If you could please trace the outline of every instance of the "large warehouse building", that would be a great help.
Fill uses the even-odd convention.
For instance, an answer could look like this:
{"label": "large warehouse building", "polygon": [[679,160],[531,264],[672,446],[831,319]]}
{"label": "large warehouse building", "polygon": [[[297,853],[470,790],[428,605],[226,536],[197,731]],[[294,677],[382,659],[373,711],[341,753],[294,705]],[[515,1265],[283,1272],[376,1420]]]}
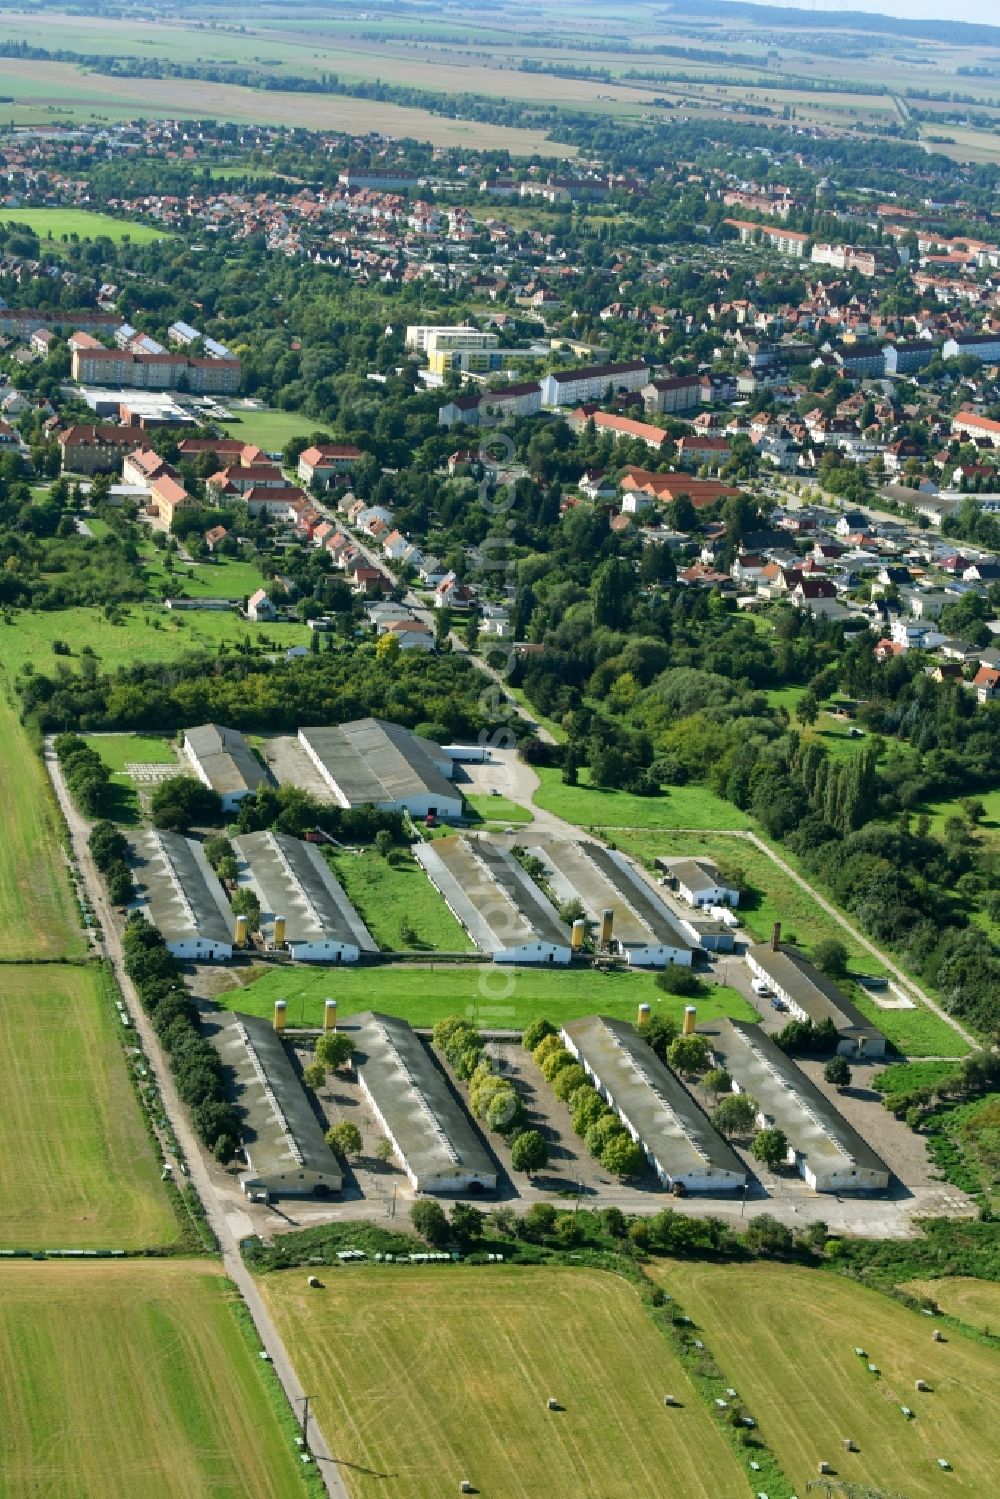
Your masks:
{"label": "large warehouse building", "polygon": [[247,1169],[240,1179],[245,1194],[266,1193],[268,1197],[303,1196],[325,1198],[341,1190],[343,1177],[335,1156],[325,1142],[323,1132],[277,1033],[268,1021],[247,1015],[224,1012],[207,1021],[206,1030],[228,1073],[227,1081],[242,1118]]}
{"label": "large warehouse building", "polygon": [[496,963],[568,963],[571,955],[571,936],[555,909],[508,850],[483,837],[451,836],[416,845],[413,852],[479,950],[490,954]]}
{"label": "large warehouse building", "polygon": [[130,839],[130,863],[139,895],[134,905],[162,934],[169,950],[177,959],[192,961],[219,961],[231,958],[235,918],[219,881],[208,863],[201,844],[176,833],[149,829],[134,833]]}
{"label": "large warehouse building", "polygon": [[441,747],[396,724],[367,717],[337,726],[299,729],[298,741],[340,806],[346,808],[370,805],[385,811],[406,811],[416,818],[433,814],[445,820],[463,816],[463,799],[451,781],[453,762]]}
{"label": "large warehouse building", "polygon": [[497,1169],[428,1050],[406,1021],[387,1015],[369,1012],[353,1017],[346,1028],[356,1046],[355,1060],[360,1086],[414,1189],[419,1192],[461,1193],[495,1189],[497,1182]]}
{"label": "large warehouse building", "polygon": [[777,927],[772,942],[757,944],[747,949],[746,960],[752,972],[766,983],[795,1019],[819,1026],[828,1020],[832,1021],[839,1035],[838,1051],[849,1056],[883,1057],[886,1046],[885,1037],[836,984],[820,971],[795,948],[781,945]]}
{"label": "large warehouse building", "polygon": [[246,796],[256,793],[260,787],[271,784],[268,774],[255,757],[243,734],[239,731],[209,723],[185,731],[184,752],[196,775],[203,784],[219,794],[224,812],[233,812]]}
{"label": "large warehouse building", "polygon": [[589,921],[601,928],[606,910],[610,912],[611,941],[633,966],[662,967],[670,965],[691,966],[694,944],[663,901],[626,856],[589,841],[551,839],[530,848],[529,852],[547,867],[546,882],[562,906],[579,900]]}
{"label": "large warehouse building", "polygon": [[747,1094],[758,1103],[760,1125],[780,1127],[789,1141],[788,1160],[814,1191],[886,1191],[890,1174],[886,1165],[803,1072],[791,1061],[759,1026],[722,1018],[701,1025],[697,1028],[711,1043],[715,1065],[725,1069],[732,1078],[734,1091]]}
{"label": "large warehouse building", "polygon": [[306,962],[335,963],[356,963],[362,952],[375,952],[377,946],[320,852],[313,844],[274,831],[261,831],[234,838],[239,885],[252,891],[261,903],[260,930],[271,945],[275,943],[275,920],[284,917],[284,943],[294,959]]}
{"label": "large warehouse building", "polygon": [[689,1191],[733,1191],[745,1186],[748,1173],[734,1150],[720,1136],[681,1083],[659,1059],[640,1034],[627,1022],[596,1015],[566,1023],[560,1035],[566,1047],[582,1064],[599,1093],[616,1112],[635,1141],[640,1144],[662,1183],[670,1188],[679,1182]]}

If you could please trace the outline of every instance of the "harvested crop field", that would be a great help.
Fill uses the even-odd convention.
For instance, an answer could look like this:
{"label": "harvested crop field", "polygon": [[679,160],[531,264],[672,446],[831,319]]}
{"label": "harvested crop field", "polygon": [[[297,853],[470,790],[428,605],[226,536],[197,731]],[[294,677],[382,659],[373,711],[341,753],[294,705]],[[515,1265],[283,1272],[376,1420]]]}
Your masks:
{"label": "harvested crop field", "polygon": [[72,64],[18,59],[15,78],[12,64],[0,71],[0,86],[22,106],[35,104],[64,108],[79,117],[131,114],[154,118],[200,118],[294,126],[312,130],[376,131],[447,146],[509,151],[513,156],[530,156],[536,153],[576,155],[576,147],[551,142],[544,131],[439,116],[426,109],[331,94],[260,89],[196,79],[172,78],[133,78],[88,72]]}
{"label": "harvested crop field", "polygon": [[[987,1417],[994,1400],[997,1353],[956,1333],[940,1344],[932,1342],[932,1322],[879,1293],[827,1272],[764,1263],[746,1266],[677,1262],[653,1266],[648,1273],[675,1297],[758,1422],[763,1437],[800,1495],[816,1475],[819,1461],[829,1461],[837,1481],[872,1486],[915,1499],[956,1493],[981,1499],[994,1495],[999,1446],[996,1423]],[[860,1451],[845,1452],[842,1439],[853,1438]],[[915,1391],[918,1377],[930,1384],[929,1394]],[[939,1456],[951,1463],[950,1473],[938,1468]],[[910,1420],[901,1411],[904,1404],[915,1413]],[[869,1360],[879,1368],[879,1376],[868,1371]],[[855,1346],[864,1348],[867,1358],[857,1356]]]}
{"label": "harvested crop field", "polygon": [[16,1263],[0,1266],[0,1420],[5,1435],[0,1452],[0,1493],[23,1499],[238,1499],[303,1499],[306,1493],[287,1423],[283,1428],[269,1383],[273,1371],[259,1363],[232,1304],[236,1293],[221,1272],[201,1264],[179,1260],[86,1264]]}
{"label": "harvested crop field", "polygon": [[179,1229],[126,1069],[126,1061],[114,1031],[114,1012],[102,988],[105,978],[98,968],[40,965],[7,966],[3,973],[3,1001],[0,1005],[0,1164],[0,1247],[27,1249],[68,1248],[134,1249],[170,1245],[178,1241]]}
{"label": "harvested crop field", "polygon": [[911,1282],[901,1287],[911,1294],[932,1300],[945,1314],[981,1331],[1000,1336],[1000,1282],[984,1281],[968,1277],[954,1277],[937,1280]]}
{"label": "harvested crop field", "polygon": [[86,948],[74,906],[69,879],[60,844],[60,827],[54,799],[44,768],[10,704],[0,694],[0,825],[4,832],[0,849],[0,961],[81,956]]}
{"label": "harvested crop field", "polygon": [[[659,1499],[729,1499],[749,1493],[739,1463],[694,1392],[676,1356],[625,1281],[606,1272],[562,1267],[435,1267],[330,1269],[323,1291],[308,1289],[301,1270],[263,1276],[259,1285],[310,1391],[325,1434],[347,1469],[352,1499],[441,1499],[467,1477],[477,1492],[511,1499]],[[665,1410],[664,1393],[675,1393],[684,1408]],[[548,1411],[550,1395],[563,1408]]]}

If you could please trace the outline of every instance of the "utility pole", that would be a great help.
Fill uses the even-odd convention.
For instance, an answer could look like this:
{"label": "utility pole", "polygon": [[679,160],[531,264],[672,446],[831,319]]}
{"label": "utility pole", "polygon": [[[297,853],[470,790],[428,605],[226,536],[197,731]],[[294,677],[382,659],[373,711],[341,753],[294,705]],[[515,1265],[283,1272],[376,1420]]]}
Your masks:
{"label": "utility pole", "polygon": [[310,1395],[303,1395],[303,1423],[302,1427],[304,1447],[308,1452],[308,1430]]}

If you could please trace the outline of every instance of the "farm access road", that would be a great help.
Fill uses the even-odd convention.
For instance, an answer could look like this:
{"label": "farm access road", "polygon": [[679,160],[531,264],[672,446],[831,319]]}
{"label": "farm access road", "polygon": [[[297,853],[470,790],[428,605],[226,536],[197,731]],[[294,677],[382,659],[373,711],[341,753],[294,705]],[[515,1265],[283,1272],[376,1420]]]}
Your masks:
{"label": "farm access road", "polygon": [[[53,749],[52,735],[44,743],[44,760],[70,833],[74,854],[98,918],[100,954],[110,963],[159,1088],[161,1099],[210,1225],[218,1241],[227,1274],[238,1287],[291,1406],[297,1417],[304,1409],[305,1394],[280,1335],[240,1253],[238,1241],[224,1201],[210,1175],[200,1145],[191,1128],[158,1037],[125,970],[124,950],[111,906],[88,847],[90,823],[75,809]],[[309,1447],[331,1499],[351,1499],[323,1433],[311,1412],[309,1420]],[[175,1162],[175,1177],[181,1175]]]}

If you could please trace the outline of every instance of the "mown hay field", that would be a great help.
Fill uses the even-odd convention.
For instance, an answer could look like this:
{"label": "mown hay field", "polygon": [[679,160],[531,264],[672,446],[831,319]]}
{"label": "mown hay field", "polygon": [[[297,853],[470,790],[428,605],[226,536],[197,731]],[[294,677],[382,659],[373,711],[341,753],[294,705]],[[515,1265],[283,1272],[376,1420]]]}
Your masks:
{"label": "mown hay field", "polygon": [[61,846],[58,813],[45,770],[10,704],[0,693],[0,929],[0,961],[83,956],[85,946]]}
{"label": "mown hay field", "polygon": [[[819,1461],[830,1462],[838,1481],[875,1487],[916,1499],[954,1493],[984,1499],[995,1494],[1000,1435],[993,1416],[998,1359],[996,1352],[957,1333],[941,1344],[933,1342],[931,1320],[856,1282],[822,1271],[764,1263],[746,1266],[677,1262],[652,1266],[649,1272],[677,1301],[760,1426],[762,1436],[800,1495],[817,1476]],[[841,1444],[849,1436],[861,1450],[849,1454]],[[927,1380],[931,1393],[916,1392],[917,1378]],[[953,1465],[949,1473],[938,1468],[939,1456]],[[869,1360],[881,1370],[879,1378],[868,1371]],[[912,1420],[901,1414],[904,1404],[915,1412]],[[856,1345],[867,1351],[867,1359],[854,1354]]]}
{"label": "mown hay field", "polygon": [[[323,1271],[324,1290],[309,1289],[301,1269],[262,1276],[259,1286],[294,1357],[327,1439],[345,1467],[353,1499],[440,1499],[466,1477],[481,1494],[513,1499],[666,1499],[743,1499],[749,1488],[740,1464],[687,1379],[678,1359],[626,1280],[582,1267],[440,1266],[423,1268],[361,1267]],[[684,1407],[669,1411],[663,1403],[665,1393],[675,1394]],[[547,1410],[550,1395],[563,1409]]]}
{"label": "mown hay field", "polygon": [[11,1263],[0,1267],[0,1493],[23,1499],[250,1499],[304,1499],[306,1492],[287,1419],[283,1425],[269,1367],[261,1364],[233,1308],[234,1289],[222,1273],[205,1264],[176,1260],[84,1263]]}
{"label": "mown hay field", "polygon": [[4,969],[0,1027],[0,1247],[19,1249],[134,1249],[172,1245],[180,1239],[179,1223],[160,1179],[160,1171],[114,1030],[118,1023],[102,985],[107,981],[99,968],[41,964],[8,966]]}

